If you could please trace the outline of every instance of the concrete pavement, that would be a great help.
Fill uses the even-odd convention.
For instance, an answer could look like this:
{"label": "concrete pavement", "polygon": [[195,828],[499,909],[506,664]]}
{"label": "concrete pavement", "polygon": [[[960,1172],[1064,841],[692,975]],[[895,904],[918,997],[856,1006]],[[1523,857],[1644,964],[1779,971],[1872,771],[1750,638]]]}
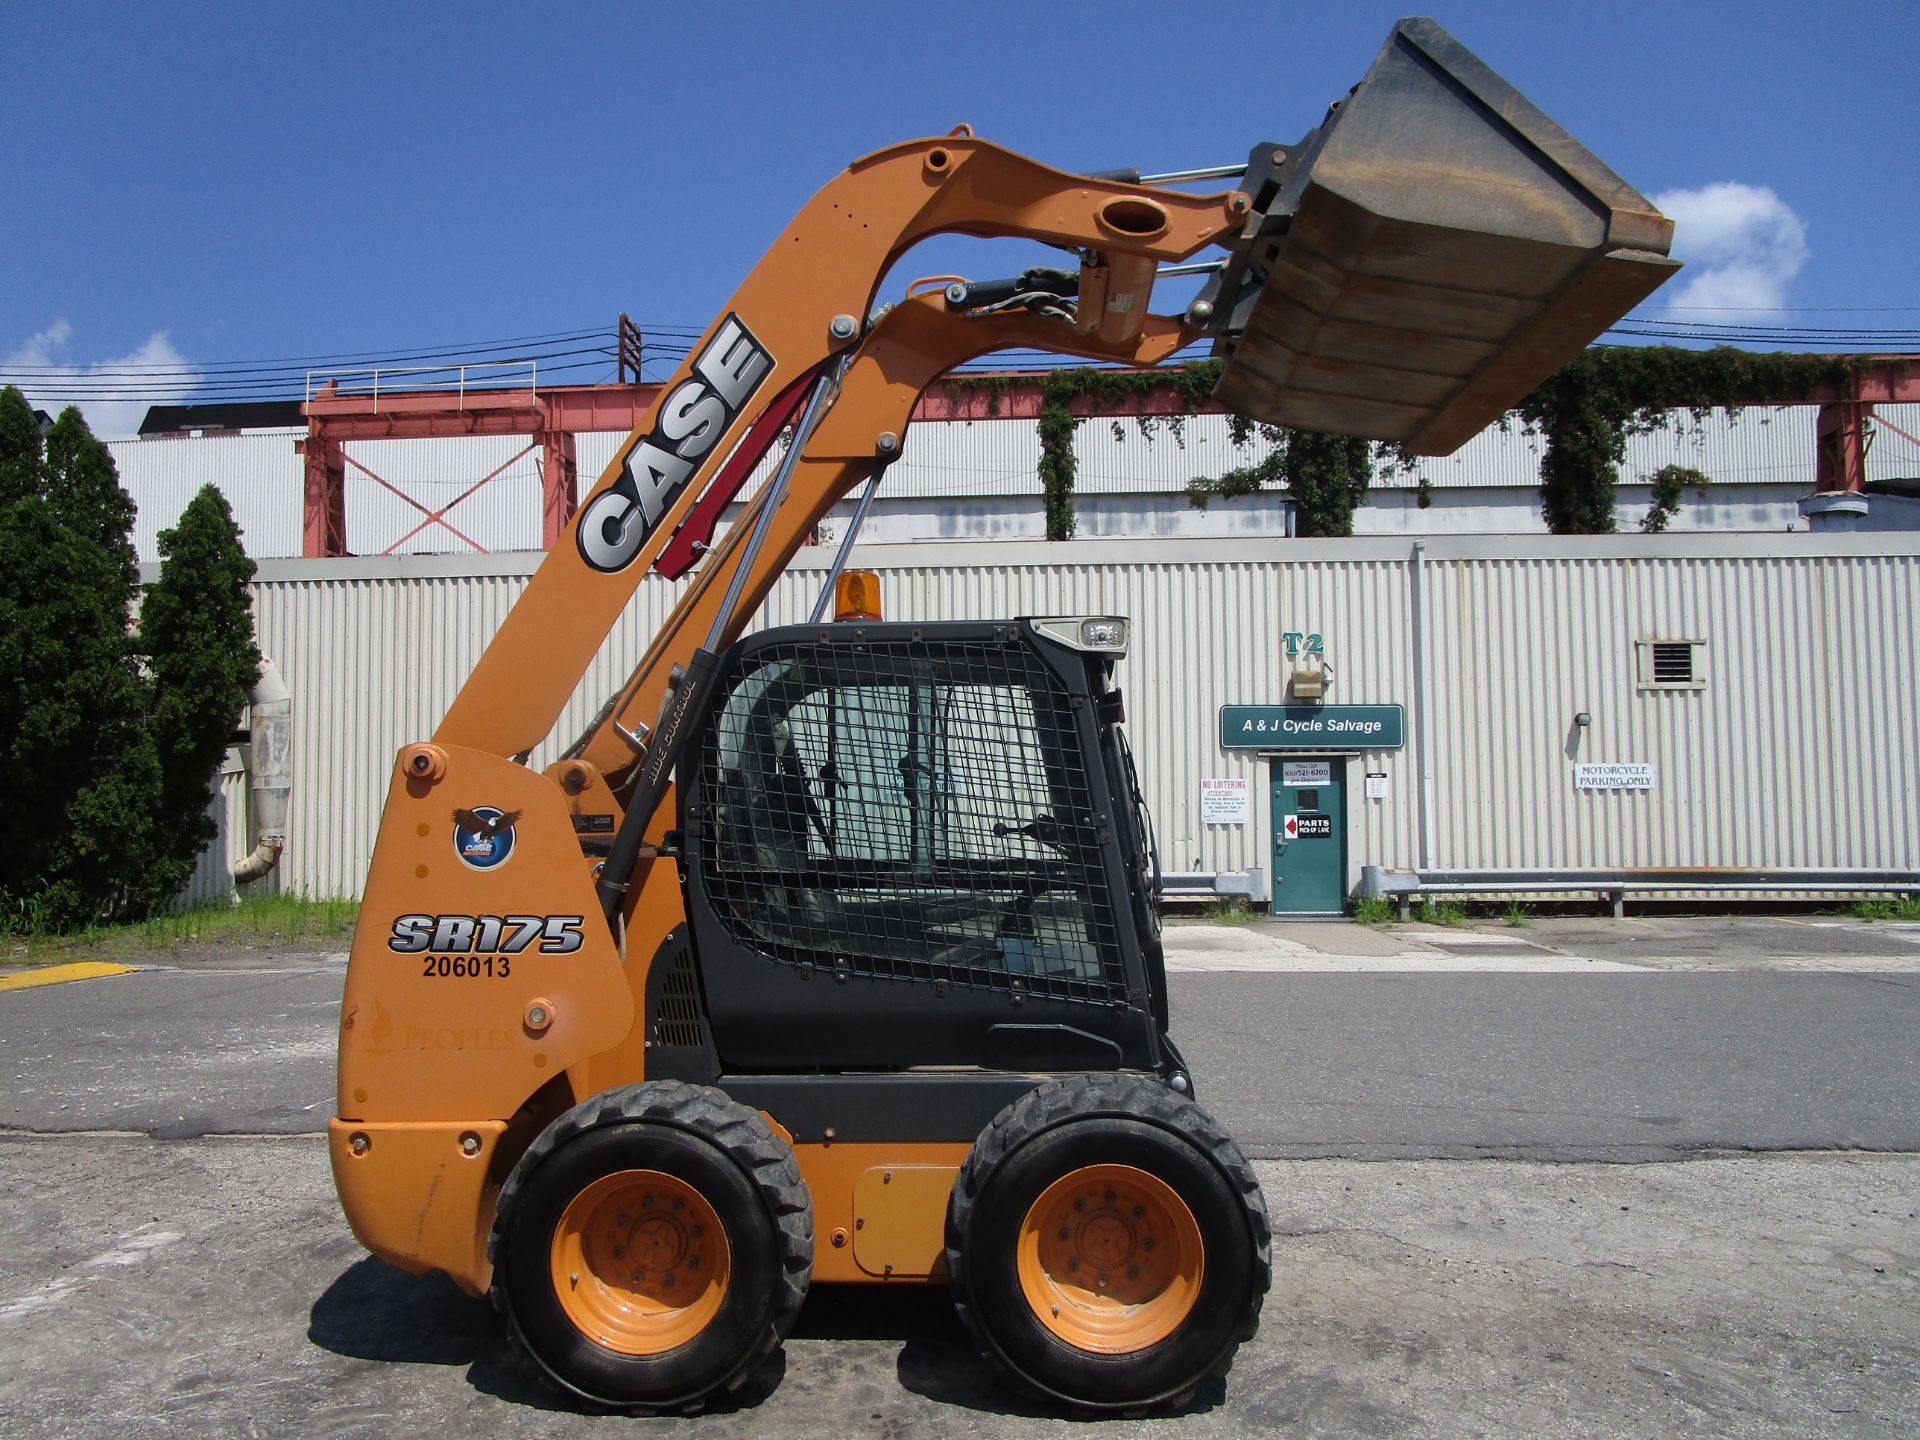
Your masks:
{"label": "concrete pavement", "polygon": [[1490,971],[1513,973],[1598,973],[1610,971],[1799,971],[1920,972],[1920,923],[1859,921],[1836,916],[1737,916],[1625,917],[1620,919],[1539,917],[1518,928],[1494,921],[1449,928],[1423,924],[1364,926],[1343,921],[1250,920],[1237,926],[1174,918],[1165,934],[1170,971],[1228,970],[1249,972]]}
{"label": "concrete pavement", "polygon": [[[1920,960],[1920,929],[1831,919],[1633,919],[1506,927],[1174,926],[1168,933],[1174,1019],[1206,1102],[1253,1155],[1275,1223],[1275,1290],[1228,1383],[1177,1416],[1111,1423],[1116,1435],[1878,1437],[1920,1433]],[[510,1351],[489,1308],[435,1278],[410,1278],[363,1255],[340,1219],[317,1131],[330,1107],[339,955],[166,955],[139,972],[0,994],[0,1437],[467,1434],[556,1436],[690,1431],[723,1436],[1020,1437],[1067,1433],[1074,1422],[1013,1396],[974,1358],[940,1291],[818,1291],[789,1343],[713,1414],[639,1421],[578,1413],[544,1392]]]}
{"label": "concrete pavement", "polygon": [[[1204,1392],[1185,1414],[1101,1427],[1114,1435],[1583,1437],[1890,1437],[1920,1433],[1920,1162],[1906,1156],[1780,1156],[1643,1166],[1457,1162],[1262,1161],[1257,1167],[1276,1223],[1275,1289],[1224,1390]],[[410,1278],[362,1255],[338,1217],[320,1144],[311,1138],[182,1141],[0,1138],[8,1198],[0,1218],[0,1437],[100,1437],[693,1434],[780,1437],[1021,1437],[1070,1434],[1077,1426],[1004,1390],[970,1350],[941,1291],[818,1291],[793,1337],[736,1395],[699,1418],[630,1419],[579,1414],[543,1391],[509,1350],[490,1309],[437,1278]]]}

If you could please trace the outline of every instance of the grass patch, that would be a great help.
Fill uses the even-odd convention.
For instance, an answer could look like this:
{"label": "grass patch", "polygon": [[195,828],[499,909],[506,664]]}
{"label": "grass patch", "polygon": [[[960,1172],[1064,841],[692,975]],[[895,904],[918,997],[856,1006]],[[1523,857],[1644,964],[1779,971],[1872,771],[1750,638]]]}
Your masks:
{"label": "grass patch", "polygon": [[1393,903],[1380,896],[1356,898],[1350,905],[1350,915],[1355,922],[1368,925],[1377,925],[1391,922],[1396,917]]}
{"label": "grass patch", "polygon": [[1505,909],[1503,918],[1506,925],[1511,928],[1527,928],[1530,924],[1530,916],[1526,907],[1518,902],[1512,902]]}
{"label": "grass patch", "polygon": [[1883,920],[1920,921],[1920,897],[1865,899],[1854,902],[1848,911],[1854,918],[1870,922]]}
{"label": "grass patch", "polygon": [[1235,927],[1243,927],[1252,923],[1257,917],[1255,912],[1242,900],[1233,897],[1208,906],[1201,914],[1205,923]]}
{"label": "grass patch", "polygon": [[294,894],[243,899],[239,904],[216,904],[159,915],[132,925],[94,927],[66,934],[27,933],[6,937],[0,961],[17,964],[61,963],[81,958],[135,955],[202,944],[244,946],[348,944],[358,914],[359,902],[349,899],[314,899]]}
{"label": "grass patch", "polygon": [[1464,927],[1468,922],[1468,916],[1465,910],[1459,903],[1447,900],[1421,900],[1414,909],[1413,916],[1419,922],[1450,928]]}

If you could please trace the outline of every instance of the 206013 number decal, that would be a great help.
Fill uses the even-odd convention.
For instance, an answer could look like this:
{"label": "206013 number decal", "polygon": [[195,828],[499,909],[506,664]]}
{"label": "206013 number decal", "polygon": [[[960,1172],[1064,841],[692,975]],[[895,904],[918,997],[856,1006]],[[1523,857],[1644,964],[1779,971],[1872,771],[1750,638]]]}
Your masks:
{"label": "206013 number decal", "polygon": [[480,978],[484,977],[507,978],[511,973],[511,958],[507,956],[429,956],[423,959],[423,976],[429,978]]}
{"label": "206013 number decal", "polygon": [[404,915],[393,921],[388,946],[393,953],[420,957],[423,978],[509,978],[514,956],[528,952],[563,955],[579,952],[584,942],[582,927],[586,917],[579,915]]}

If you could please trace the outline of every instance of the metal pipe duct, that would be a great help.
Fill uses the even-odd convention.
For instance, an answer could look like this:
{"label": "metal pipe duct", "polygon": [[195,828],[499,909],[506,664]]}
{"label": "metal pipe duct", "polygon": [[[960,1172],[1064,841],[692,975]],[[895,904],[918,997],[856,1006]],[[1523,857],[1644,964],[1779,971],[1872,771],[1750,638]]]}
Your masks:
{"label": "metal pipe duct", "polygon": [[272,660],[267,658],[249,697],[250,762],[252,811],[257,840],[254,850],[233,867],[234,881],[244,886],[272,872],[283,852],[291,792],[292,708],[290,692]]}

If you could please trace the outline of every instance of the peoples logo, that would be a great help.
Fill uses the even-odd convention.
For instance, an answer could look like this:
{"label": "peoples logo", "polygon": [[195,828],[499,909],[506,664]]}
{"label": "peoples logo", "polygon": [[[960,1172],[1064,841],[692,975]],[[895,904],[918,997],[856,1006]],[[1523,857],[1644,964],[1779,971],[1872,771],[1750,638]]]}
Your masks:
{"label": "peoples logo", "polygon": [[455,850],[462,862],[471,868],[486,871],[502,865],[511,855],[515,841],[514,823],[525,813],[520,810],[504,812],[496,807],[483,806],[470,809],[453,810]]}

